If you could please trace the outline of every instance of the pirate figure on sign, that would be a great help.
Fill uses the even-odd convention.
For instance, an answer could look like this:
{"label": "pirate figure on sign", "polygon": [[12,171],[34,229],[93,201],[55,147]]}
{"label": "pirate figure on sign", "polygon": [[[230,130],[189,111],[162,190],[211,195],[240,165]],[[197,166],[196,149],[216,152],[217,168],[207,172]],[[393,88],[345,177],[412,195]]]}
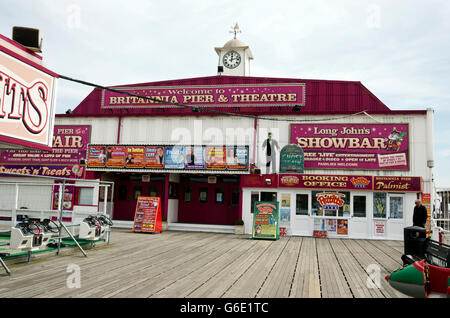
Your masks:
{"label": "pirate figure on sign", "polygon": [[276,150],[280,151],[280,148],[278,142],[274,139],[272,139],[272,134],[270,131],[268,134],[268,138],[264,141],[262,146],[264,151],[265,148],[266,150],[266,174],[270,174],[270,166],[272,166],[272,173],[276,175],[276,169],[277,165],[276,158]]}
{"label": "pirate figure on sign", "polygon": [[394,127],[393,131],[390,134],[387,139],[388,139],[388,144],[386,150],[391,151],[399,151],[401,145],[404,140],[404,136],[406,135],[406,132],[401,132],[399,131]]}

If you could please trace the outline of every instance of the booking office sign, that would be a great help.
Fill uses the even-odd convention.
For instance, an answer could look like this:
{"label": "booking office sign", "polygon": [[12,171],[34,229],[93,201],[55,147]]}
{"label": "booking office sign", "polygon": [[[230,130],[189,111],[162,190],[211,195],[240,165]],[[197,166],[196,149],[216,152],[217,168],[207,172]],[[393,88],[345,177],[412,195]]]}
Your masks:
{"label": "booking office sign", "polygon": [[303,149],[305,157],[304,162],[305,169],[346,169],[369,170],[409,170],[409,124],[292,124],[290,128],[290,143],[298,145]]}

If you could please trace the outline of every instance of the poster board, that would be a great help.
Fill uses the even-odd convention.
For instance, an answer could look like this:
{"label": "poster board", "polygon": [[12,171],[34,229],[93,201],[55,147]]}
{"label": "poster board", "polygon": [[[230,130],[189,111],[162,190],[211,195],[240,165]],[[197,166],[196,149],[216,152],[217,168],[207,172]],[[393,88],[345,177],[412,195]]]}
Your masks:
{"label": "poster board", "polygon": [[422,193],[422,205],[426,208],[427,212],[427,220],[425,225],[426,231],[426,235],[428,238],[431,237],[431,194],[429,193]]}
{"label": "poster board", "polygon": [[291,194],[289,193],[282,193],[281,196],[281,205],[279,215],[280,213],[280,226],[280,236],[283,237],[290,235],[291,229],[290,230],[291,220]]}
{"label": "poster board", "polygon": [[386,225],[386,221],[382,220],[374,220],[374,235],[378,237],[382,237],[385,236]]}
{"label": "poster board", "polygon": [[133,227],[132,232],[142,232],[151,233],[162,232],[161,202],[159,197],[147,197],[139,196],[137,202],[136,207]]}
{"label": "poster board", "polygon": [[267,201],[256,201],[254,207],[253,220],[252,239],[264,239],[279,240],[279,202],[275,201],[271,202]]}

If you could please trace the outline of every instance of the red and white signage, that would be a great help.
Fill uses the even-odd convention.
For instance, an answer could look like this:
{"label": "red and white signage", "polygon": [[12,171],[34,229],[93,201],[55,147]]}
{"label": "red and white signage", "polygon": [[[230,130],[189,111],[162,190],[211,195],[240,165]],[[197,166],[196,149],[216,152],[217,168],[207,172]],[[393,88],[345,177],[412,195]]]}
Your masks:
{"label": "red and white signage", "polygon": [[[53,73],[30,59],[7,48],[6,44],[11,45],[12,41],[0,36],[0,149],[37,148],[45,150],[51,150],[53,134],[56,99],[57,74]],[[21,46],[15,43],[16,48]]]}
{"label": "red and white signage", "polygon": [[374,223],[374,235],[377,236],[383,236],[385,235],[386,221],[382,220],[375,220]]}

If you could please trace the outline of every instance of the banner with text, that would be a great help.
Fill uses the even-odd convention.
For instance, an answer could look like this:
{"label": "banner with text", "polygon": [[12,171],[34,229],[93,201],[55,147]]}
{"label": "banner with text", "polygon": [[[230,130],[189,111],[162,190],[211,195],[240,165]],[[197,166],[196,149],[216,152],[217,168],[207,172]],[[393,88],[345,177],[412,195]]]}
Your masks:
{"label": "banner with text", "polygon": [[222,107],[289,106],[305,106],[305,84],[299,83],[277,83],[275,84],[230,85],[210,86],[175,86],[165,87],[161,86],[153,87],[135,87],[113,88],[116,90],[150,98],[150,99],[126,95],[115,92],[103,90],[102,95],[101,108],[144,108],[167,107],[176,107],[170,103],[201,107]]}
{"label": "banner with text", "polygon": [[27,175],[47,176],[73,178],[83,178],[85,173],[85,166],[80,162],[86,158],[87,146],[89,142],[90,134],[90,126],[81,126],[59,125],[54,127],[52,151],[38,150],[0,150],[0,173],[13,173]]}
{"label": "banner with text", "polygon": [[319,189],[344,190],[382,191],[395,192],[422,192],[422,177],[416,177],[382,176],[350,175],[327,175],[305,174],[281,174],[278,176],[279,180],[279,188],[286,188]]}

